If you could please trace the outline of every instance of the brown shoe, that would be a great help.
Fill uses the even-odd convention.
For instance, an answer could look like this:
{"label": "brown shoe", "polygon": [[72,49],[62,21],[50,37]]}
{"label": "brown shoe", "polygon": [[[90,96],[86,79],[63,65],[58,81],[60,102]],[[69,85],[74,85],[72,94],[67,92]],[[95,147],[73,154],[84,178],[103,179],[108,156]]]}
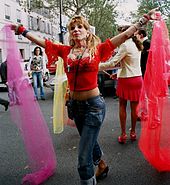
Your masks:
{"label": "brown shoe", "polygon": [[96,180],[98,181],[103,179],[106,178],[109,170],[109,168],[103,160],[99,160],[101,161],[99,162],[97,170],[95,176],[96,174]]}

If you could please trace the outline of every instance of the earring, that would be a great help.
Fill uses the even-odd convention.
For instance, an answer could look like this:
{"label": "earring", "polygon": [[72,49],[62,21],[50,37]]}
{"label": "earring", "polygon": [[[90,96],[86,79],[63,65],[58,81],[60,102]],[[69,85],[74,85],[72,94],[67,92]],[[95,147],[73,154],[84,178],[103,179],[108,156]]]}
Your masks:
{"label": "earring", "polygon": [[88,33],[87,32],[86,38],[88,38],[90,34]]}
{"label": "earring", "polygon": [[70,39],[70,45],[73,46],[75,45],[75,43],[73,39]]}

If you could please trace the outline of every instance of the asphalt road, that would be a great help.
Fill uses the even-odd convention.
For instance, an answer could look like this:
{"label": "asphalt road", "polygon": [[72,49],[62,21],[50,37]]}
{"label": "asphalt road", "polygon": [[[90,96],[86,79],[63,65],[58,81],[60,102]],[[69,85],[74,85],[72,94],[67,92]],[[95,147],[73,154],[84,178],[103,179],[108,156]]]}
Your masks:
{"label": "asphalt road", "polygon": [[[132,143],[129,139],[125,145],[121,145],[116,141],[120,131],[118,116],[118,101],[113,99],[111,96],[105,98],[107,106],[107,112],[105,120],[100,133],[99,141],[104,152],[104,158],[108,163],[110,170],[107,178],[98,183],[102,185],[170,185],[170,173],[166,172],[160,173],[153,168],[144,158],[138,147],[137,141]],[[77,162],[77,149],[79,138],[77,131],[75,128],[67,126],[63,133],[57,135],[53,134],[52,127],[52,113],[53,93],[50,88],[45,88],[46,96],[46,101],[39,101],[40,106],[48,125],[52,138],[57,158],[57,166],[56,173],[47,181],[42,185],[79,185],[79,176],[76,168]],[[23,176],[29,172],[28,165],[23,143],[18,130],[10,118],[10,114],[9,109],[6,113],[1,105],[0,108],[0,185],[20,185]],[[7,92],[0,92],[0,97],[7,98]],[[127,128],[130,128],[130,115],[128,113]],[[137,125],[138,138],[140,134],[140,121]]]}

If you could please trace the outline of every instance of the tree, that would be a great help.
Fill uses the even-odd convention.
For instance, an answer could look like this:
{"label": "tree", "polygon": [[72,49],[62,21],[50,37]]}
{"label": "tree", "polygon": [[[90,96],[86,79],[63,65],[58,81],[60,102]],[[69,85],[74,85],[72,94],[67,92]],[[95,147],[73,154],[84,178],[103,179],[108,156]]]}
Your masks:
{"label": "tree", "polygon": [[[158,0],[136,0],[139,2],[139,6],[137,12],[136,18],[138,19],[143,16],[143,14],[147,13],[150,10],[157,7],[160,7],[160,10],[162,15],[165,19],[169,32],[170,34],[170,17],[169,19],[170,12],[169,10],[170,2],[169,2],[165,0],[164,1]],[[152,29],[152,23],[149,23],[147,26],[148,33],[149,37],[151,37]]]}
{"label": "tree", "polygon": [[[110,37],[115,34],[116,26],[115,19],[116,15],[117,15],[115,10],[116,6],[115,0],[64,0],[62,5],[63,11],[63,13],[69,17],[71,17],[75,15],[82,15],[88,19],[90,24],[95,27],[96,33],[102,40],[104,40],[109,37]],[[55,0],[48,0],[48,4],[49,2],[51,6],[50,7],[54,9],[59,8],[59,2]]]}
{"label": "tree", "polygon": [[170,7],[169,9],[170,5],[170,1],[166,0],[158,0],[158,2],[160,9],[161,13],[166,17],[166,23],[170,34]]}
{"label": "tree", "polygon": [[95,6],[94,4],[91,4],[91,7],[87,7],[85,10],[85,12],[89,20],[90,24],[92,24],[96,29],[96,35],[98,35],[103,41],[108,38],[114,36],[116,32],[116,22],[115,18],[117,17],[117,13],[116,13],[115,9],[117,5],[115,5],[114,1],[111,1],[107,3],[107,1],[100,0],[96,0],[95,2]]}

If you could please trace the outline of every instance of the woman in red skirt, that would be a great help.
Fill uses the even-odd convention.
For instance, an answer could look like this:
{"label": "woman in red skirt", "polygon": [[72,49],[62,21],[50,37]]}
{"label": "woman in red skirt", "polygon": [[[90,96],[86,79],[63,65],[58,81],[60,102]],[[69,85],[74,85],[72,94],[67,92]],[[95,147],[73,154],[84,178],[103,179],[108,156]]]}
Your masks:
{"label": "woman in red skirt", "polygon": [[[127,138],[126,129],[126,122],[127,112],[126,114],[127,101],[130,101],[131,115],[131,124],[130,139],[133,141],[137,140],[136,139],[136,134],[135,130],[137,118],[136,110],[138,103],[142,87],[142,83],[143,83],[141,70],[140,65],[140,59],[142,47],[142,45],[134,36],[122,43],[120,46],[117,54],[106,63],[100,63],[100,70],[102,70],[112,68],[120,64],[121,67],[118,71],[117,75],[118,79],[117,88],[116,92],[119,97],[119,114],[121,130],[121,134],[118,138],[118,142],[121,143],[125,143]],[[118,28],[118,31],[121,32],[125,31],[129,26],[123,26]],[[111,78],[113,78],[112,75]]]}

